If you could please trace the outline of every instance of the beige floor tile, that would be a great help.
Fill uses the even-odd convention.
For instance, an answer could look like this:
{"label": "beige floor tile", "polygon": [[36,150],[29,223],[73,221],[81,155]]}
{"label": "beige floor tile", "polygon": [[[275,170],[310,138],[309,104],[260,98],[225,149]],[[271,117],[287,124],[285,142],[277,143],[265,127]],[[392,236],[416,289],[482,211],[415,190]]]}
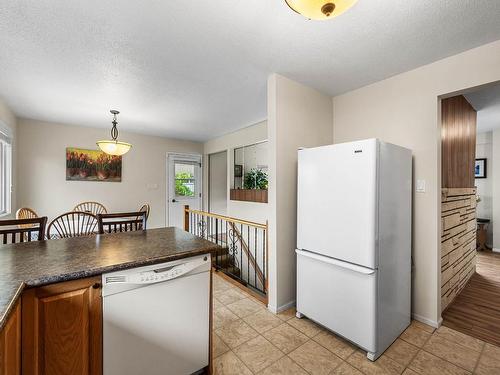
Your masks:
{"label": "beige floor tile", "polygon": [[255,373],[264,369],[272,364],[282,357],[284,356],[284,354],[263,337],[259,335],[255,338],[246,342],[235,349],[234,352],[245,364],[249,369]]}
{"label": "beige floor tile", "polygon": [[325,330],[312,338],[312,339],[344,360],[352,354],[356,349],[352,344],[330,332]]}
{"label": "beige floor tile", "polygon": [[245,317],[243,320],[258,332],[261,333],[265,332],[282,324],[284,322],[280,319],[274,314],[265,309],[262,309],[256,313]]}
{"label": "beige floor tile", "polygon": [[229,351],[230,350],[229,348],[222,340],[217,334],[213,333],[212,340],[212,354],[213,358],[216,358],[221,355]]}
{"label": "beige floor tile", "polygon": [[276,362],[259,373],[259,375],[307,375],[307,372],[304,370],[289,358],[285,356]]}
{"label": "beige floor tile", "polygon": [[264,333],[263,336],[285,353],[289,353],[297,348],[307,342],[309,338],[305,335],[291,326],[285,323]]}
{"label": "beige floor tile", "polygon": [[445,339],[435,333],[424,346],[423,349],[428,352],[469,371],[473,371],[479,358],[480,353]]}
{"label": "beige floor tile", "polygon": [[413,370],[409,368],[406,368],[402,375],[419,375],[418,373]]}
{"label": "beige floor tile", "polygon": [[324,331],[324,329],[315,323],[310,320],[306,318],[303,318],[299,319],[295,317],[287,321],[288,325],[289,324],[311,338],[315,336],[322,331]]}
{"label": "beige floor tile", "polygon": [[235,288],[231,288],[226,290],[218,292],[214,292],[214,297],[222,303],[222,304],[227,305],[238,301],[247,297],[247,295]]}
{"label": "beige floor tile", "polygon": [[424,330],[419,328],[415,325],[410,325],[400,336],[400,338],[418,347],[422,347],[425,343],[431,336],[432,334]]}
{"label": "beige floor tile", "polygon": [[445,339],[459,344],[477,352],[481,352],[485,343],[481,340],[472,337],[467,335],[444,326],[442,326],[434,333]]}
{"label": "beige floor tile", "polygon": [[283,319],[281,320],[287,321],[295,317],[296,311],[296,309],[295,308],[291,308],[277,314],[278,318]]}
{"label": "beige floor tile", "polygon": [[484,375],[496,375],[500,374],[500,357],[492,357],[483,354],[480,359],[477,367],[475,371],[475,374]]}
{"label": "beige floor tile", "polygon": [[384,375],[401,374],[405,367],[393,360],[386,356],[385,354],[378,358],[377,361],[373,362],[368,359],[365,352],[357,351],[347,359],[347,362],[365,374],[370,375]]}
{"label": "beige floor tile", "polygon": [[213,366],[215,375],[252,375],[252,373],[244,364],[234,353],[230,351],[225,354],[214,359]]}
{"label": "beige floor tile", "polygon": [[421,350],[410,364],[409,367],[412,371],[413,370],[419,374],[428,375],[464,375],[471,373],[459,367],[433,355],[422,350]]}
{"label": "beige floor tile", "polygon": [[232,349],[258,336],[258,333],[247,324],[241,320],[237,320],[228,324],[217,330],[214,332]]}
{"label": "beige floor tile", "polygon": [[318,374],[319,375],[328,374],[341,364],[342,360],[338,357],[314,341],[310,340],[289,354],[289,357],[308,372],[314,375]]}
{"label": "beige floor tile", "polygon": [[218,329],[231,323],[239,319],[235,314],[225,307],[223,306],[215,309],[214,308],[213,317],[213,329]]}
{"label": "beige floor tile", "polygon": [[224,305],[219,301],[215,298],[213,298],[212,303],[213,303],[213,307],[214,309],[218,309],[224,307]]}
{"label": "beige floor tile", "polygon": [[423,330],[429,333],[433,333],[435,330],[435,328],[424,323],[414,320],[411,323],[411,325]]}
{"label": "beige floor tile", "polygon": [[385,355],[406,367],[411,361],[419,351],[419,348],[401,339],[397,339],[387,350],[384,354]]}
{"label": "beige floor tile", "polygon": [[232,285],[221,278],[222,277],[216,276],[214,273],[213,280],[213,291],[215,292],[219,292],[227,290],[233,287],[232,286]]}
{"label": "beige floor tile", "polygon": [[483,351],[483,355],[487,355],[491,357],[498,358],[500,358],[500,347],[493,345],[489,343],[486,343]]}
{"label": "beige floor tile", "polygon": [[258,303],[251,299],[245,298],[233,303],[226,305],[231,311],[241,318],[245,317],[258,311],[264,309],[264,304]]}
{"label": "beige floor tile", "polygon": [[346,362],[343,362],[343,363],[329,374],[334,375],[363,375],[362,372],[361,372]]}

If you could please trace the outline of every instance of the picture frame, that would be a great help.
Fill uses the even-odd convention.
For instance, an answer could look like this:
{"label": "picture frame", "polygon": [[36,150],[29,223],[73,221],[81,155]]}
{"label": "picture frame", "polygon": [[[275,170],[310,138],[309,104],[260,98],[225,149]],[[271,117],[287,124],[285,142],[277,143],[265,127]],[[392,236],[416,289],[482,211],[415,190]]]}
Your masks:
{"label": "picture frame", "polygon": [[66,147],[66,181],[88,181],[111,182],[121,182],[122,172],[122,157],[109,155],[99,150],[95,150],[71,147]]}
{"label": "picture frame", "polygon": [[238,164],[235,164],[234,167],[234,177],[243,177],[243,166]]}
{"label": "picture frame", "polygon": [[475,171],[474,169],[476,179],[480,179],[487,178],[487,159],[485,158],[477,158],[479,159],[475,159]]}

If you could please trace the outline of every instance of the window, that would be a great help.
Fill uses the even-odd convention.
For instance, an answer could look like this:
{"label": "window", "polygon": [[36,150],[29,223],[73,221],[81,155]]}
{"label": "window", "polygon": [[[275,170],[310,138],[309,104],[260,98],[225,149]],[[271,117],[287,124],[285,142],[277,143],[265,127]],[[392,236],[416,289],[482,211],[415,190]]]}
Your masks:
{"label": "window", "polygon": [[176,196],[189,197],[194,197],[196,190],[195,181],[196,181],[194,173],[195,173],[195,165],[191,163],[175,163],[174,169],[175,177],[175,192]]}
{"label": "window", "polygon": [[0,132],[0,216],[4,216],[11,213],[11,184],[12,162],[12,155],[11,138],[2,132]]}

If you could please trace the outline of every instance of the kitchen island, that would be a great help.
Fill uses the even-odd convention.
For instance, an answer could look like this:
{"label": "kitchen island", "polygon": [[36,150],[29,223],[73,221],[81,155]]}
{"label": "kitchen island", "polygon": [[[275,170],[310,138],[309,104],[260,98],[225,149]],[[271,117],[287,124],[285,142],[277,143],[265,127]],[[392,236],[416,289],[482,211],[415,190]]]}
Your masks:
{"label": "kitchen island", "polygon": [[[0,374],[18,374],[21,359],[23,364],[23,374],[37,373],[42,375],[48,371],[43,367],[46,360],[39,350],[45,346],[44,337],[48,337],[46,329],[70,328],[64,326],[65,311],[56,310],[74,302],[82,306],[84,316],[76,322],[72,321],[67,324],[83,324],[85,327],[72,327],[76,336],[83,330],[96,333],[95,346],[85,344],[68,364],[73,367],[66,373],[80,373],[99,374],[102,368],[102,348],[97,347],[102,341],[102,303],[100,295],[100,282],[102,274],[172,261],[212,253],[217,249],[216,245],[176,228],[163,228],[142,231],[6,245],[0,247],[0,332],[0,345],[5,345],[0,352]],[[55,321],[41,315],[52,313],[62,313]],[[43,319],[57,326],[42,327]],[[39,359],[31,358],[36,352]],[[58,304],[46,302],[58,300]],[[59,348],[61,354],[66,348]],[[46,351],[44,355],[53,355]],[[22,325],[22,341],[20,335]],[[52,346],[46,345],[46,349]]]}

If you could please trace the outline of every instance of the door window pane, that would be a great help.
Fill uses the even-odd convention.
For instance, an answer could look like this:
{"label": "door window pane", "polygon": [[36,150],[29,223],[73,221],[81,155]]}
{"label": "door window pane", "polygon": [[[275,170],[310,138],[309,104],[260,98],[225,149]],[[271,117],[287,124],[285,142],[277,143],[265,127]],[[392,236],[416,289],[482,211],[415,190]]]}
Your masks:
{"label": "door window pane", "polygon": [[174,167],[175,177],[175,192],[176,196],[190,197],[194,197],[196,190],[195,169],[195,165],[187,163],[175,163]]}

